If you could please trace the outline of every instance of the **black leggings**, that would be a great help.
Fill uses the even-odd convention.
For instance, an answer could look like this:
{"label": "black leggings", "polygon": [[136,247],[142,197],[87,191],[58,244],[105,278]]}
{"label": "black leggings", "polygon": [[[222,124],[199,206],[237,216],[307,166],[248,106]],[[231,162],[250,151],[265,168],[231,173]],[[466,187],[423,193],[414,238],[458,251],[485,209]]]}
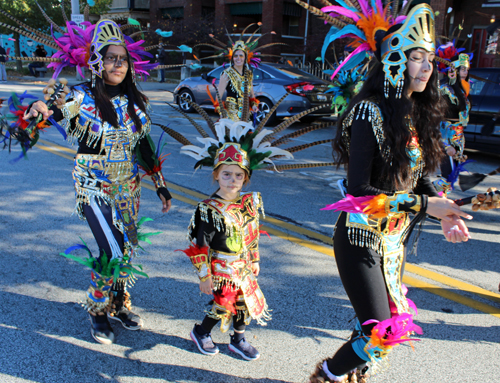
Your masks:
{"label": "black leggings", "polygon": [[[111,247],[100,223],[91,206],[85,203],[82,207],[84,215],[90,228],[99,247],[99,261],[103,254],[106,254],[109,258],[112,253]],[[104,217],[108,225],[111,230],[112,234],[121,250],[124,251],[124,235],[113,225],[112,210],[110,206],[101,199],[97,205]],[[114,284],[112,291],[124,291],[124,285],[122,284]]]}
{"label": "black leggings", "polygon": [[[334,249],[338,270],[344,287],[356,314],[357,318],[361,324],[371,319],[381,321],[391,317],[388,295],[384,278],[382,257],[376,252],[368,248],[351,245],[349,241],[345,224],[346,220],[346,213],[342,213],[337,224],[334,239]],[[348,341],[339,349],[333,357],[327,361],[329,371],[334,375],[341,376],[357,367],[367,363],[355,353],[351,345],[351,341]],[[363,333],[369,336],[375,324],[362,325]]]}
{"label": "black leggings", "polygon": [[[215,326],[219,321],[220,320],[216,319],[206,316],[205,317],[201,325],[201,326],[205,333],[210,333]],[[239,332],[244,332],[246,328],[246,324],[245,326],[243,315],[238,320],[238,315],[234,315],[233,318],[233,329]]]}

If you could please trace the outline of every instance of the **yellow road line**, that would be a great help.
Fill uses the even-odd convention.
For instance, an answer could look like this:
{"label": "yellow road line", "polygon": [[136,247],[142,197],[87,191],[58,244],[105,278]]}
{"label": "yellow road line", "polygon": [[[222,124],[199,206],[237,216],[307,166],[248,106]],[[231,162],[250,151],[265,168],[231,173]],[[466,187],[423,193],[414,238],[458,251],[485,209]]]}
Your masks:
{"label": "yellow road line", "polygon": [[498,318],[500,318],[500,308],[488,305],[454,292],[415,278],[405,275],[403,277],[403,283],[423,290],[469,307],[482,312],[489,314]]}
{"label": "yellow road line", "polygon": [[[462,291],[478,295],[485,299],[498,303],[500,300],[500,295],[473,285],[452,278],[423,268],[408,262],[405,267],[406,271],[446,285]],[[434,294],[486,313],[497,316],[500,312],[500,309],[453,292],[449,290],[417,279],[409,276],[404,276],[403,281],[411,286],[420,288]],[[262,229],[273,235],[329,256],[334,256],[333,248],[314,243],[308,240],[302,239],[280,230],[263,225]],[[331,245],[331,238],[304,228],[300,228],[294,225],[268,216],[265,220],[275,225],[306,236],[314,238]],[[207,195],[167,182],[169,188],[197,198],[195,200],[175,193],[171,193],[173,198],[180,201],[194,206],[202,199],[207,198]],[[36,145],[41,149],[71,160],[74,158],[61,152],[65,152],[76,154],[74,150],[60,146],[44,140],[38,141],[49,146]],[[148,182],[144,182],[143,186],[150,190],[155,191],[154,186]]]}

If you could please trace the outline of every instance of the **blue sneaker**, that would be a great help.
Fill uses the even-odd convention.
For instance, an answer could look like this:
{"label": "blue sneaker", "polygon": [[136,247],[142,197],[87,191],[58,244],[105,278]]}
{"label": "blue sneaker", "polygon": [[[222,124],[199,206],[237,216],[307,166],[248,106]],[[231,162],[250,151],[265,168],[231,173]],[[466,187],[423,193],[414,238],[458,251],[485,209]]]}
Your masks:
{"label": "blue sneaker", "polygon": [[213,342],[210,333],[203,335],[199,335],[196,330],[196,324],[190,334],[191,338],[197,346],[199,350],[202,354],[209,355],[215,355],[219,353],[218,347]]}
{"label": "blue sneaker", "polygon": [[228,347],[230,351],[234,352],[240,355],[246,360],[257,360],[260,356],[259,352],[251,344],[247,342],[245,338],[241,339],[239,342],[235,342],[233,336],[231,336],[231,341]]}

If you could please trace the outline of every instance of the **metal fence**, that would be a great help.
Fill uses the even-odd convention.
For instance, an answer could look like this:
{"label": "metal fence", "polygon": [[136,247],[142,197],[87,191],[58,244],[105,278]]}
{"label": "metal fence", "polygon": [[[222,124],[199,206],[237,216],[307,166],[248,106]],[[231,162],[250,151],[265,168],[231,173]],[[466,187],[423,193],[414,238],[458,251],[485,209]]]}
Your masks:
{"label": "metal fence", "polygon": [[324,70],[329,69],[331,69],[323,62],[305,62],[304,65],[301,61],[297,61],[299,62],[295,63],[294,67],[302,70],[315,76],[325,80],[330,80],[330,76],[324,73]]}

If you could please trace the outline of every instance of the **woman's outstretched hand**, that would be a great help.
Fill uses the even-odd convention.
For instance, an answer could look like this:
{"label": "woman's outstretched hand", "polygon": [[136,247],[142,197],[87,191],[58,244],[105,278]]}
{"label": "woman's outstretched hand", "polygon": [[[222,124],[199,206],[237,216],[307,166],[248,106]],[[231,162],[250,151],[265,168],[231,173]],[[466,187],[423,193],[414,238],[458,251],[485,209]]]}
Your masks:
{"label": "woman's outstretched hand", "polygon": [[24,115],[23,119],[27,121],[37,117],[40,114],[42,114],[43,120],[47,120],[53,113],[53,111],[49,110],[47,106],[44,102],[40,101],[35,101],[37,102],[33,103],[29,111],[29,112]]}
{"label": "woman's outstretched hand", "polygon": [[465,218],[469,220],[473,218],[472,216],[465,212],[461,210],[459,206],[449,199],[441,197],[429,197],[428,200],[427,210],[426,212],[430,215],[445,221],[451,222],[454,221],[454,216],[461,217]]}
{"label": "woman's outstretched hand", "polygon": [[467,242],[471,237],[469,231],[464,222],[461,218],[455,215],[456,216],[452,216],[450,221],[441,220],[441,224],[443,233],[447,241],[454,243]]}

